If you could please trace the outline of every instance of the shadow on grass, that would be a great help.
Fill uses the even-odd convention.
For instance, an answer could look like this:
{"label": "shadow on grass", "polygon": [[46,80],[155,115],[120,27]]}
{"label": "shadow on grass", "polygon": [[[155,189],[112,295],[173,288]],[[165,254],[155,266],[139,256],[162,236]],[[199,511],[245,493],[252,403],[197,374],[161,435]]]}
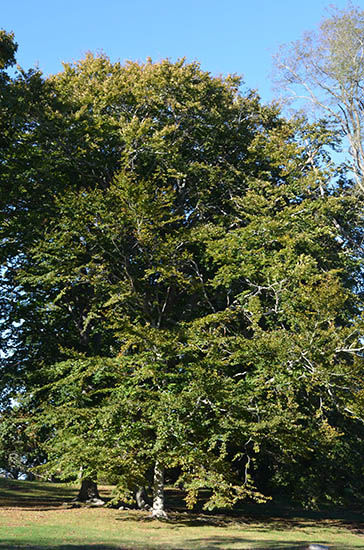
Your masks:
{"label": "shadow on grass", "polygon": [[63,502],[72,500],[77,493],[75,487],[49,483],[20,481],[1,479],[0,488],[0,507],[38,508],[42,506],[58,506]]}
{"label": "shadow on grass", "polygon": [[[311,530],[317,530],[317,528],[332,528],[345,529],[357,535],[364,535],[364,523],[345,519],[319,519],[295,517],[290,518],[286,517],[256,517],[240,515],[211,514],[192,512],[168,512],[168,520],[159,520],[160,522],[173,527],[196,527],[211,526],[217,528],[227,528],[233,526],[241,528],[251,528],[258,532],[280,531],[282,532],[289,531],[293,529]],[[123,512],[123,514],[115,518],[116,521],[124,522],[133,521],[144,523],[148,523],[156,521],[148,513],[133,513]]]}
{"label": "shadow on grass", "polygon": [[[245,549],[254,550],[307,550],[309,544],[301,541],[282,541],[272,540],[260,541],[256,544],[249,539],[221,537],[221,539],[194,539],[186,541],[188,548],[194,548],[193,544],[197,548],[203,548],[203,550],[223,550],[228,544],[241,545],[241,550]],[[353,546],[339,544],[341,546],[329,545],[330,550],[354,550]],[[355,550],[364,549],[364,546],[355,546]],[[325,541],[320,544],[326,545]],[[203,544],[203,547],[198,545]]]}
{"label": "shadow on grass", "polygon": [[[241,549],[264,550],[304,550],[308,547],[300,542],[295,542],[287,543],[267,540],[263,542],[259,542],[259,546],[252,546],[252,541],[247,539],[241,538],[222,537],[217,539],[213,538],[209,539],[194,539],[188,540],[184,543],[173,546],[173,550],[190,550],[194,549],[213,550],[223,550],[228,544],[241,545]],[[171,544],[165,542],[155,543],[147,543],[145,546],[140,544],[129,546],[121,546],[117,543],[113,544],[62,544],[57,544],[51,545],[47,544],[43,545],[32,542],[28,543],[24,541],[20,544],[14,541],[2,541],[0,544],[0,550],[117,550],[161,550],[166,547],[170,550]],[[349,550],[349,548],[344,547],[340,547],[340,550]]]}
{"label": "shadow on grass", "polygon": [[9,491],[12,493],[14,492],[28,493],[32,495],[37,494],[45,494],[54,493],[58,495],[63,494],[73,493],[76,491],[75,486],[65,484],[39,481],[30,481],[16,480],[1,478],[0,491],[5,493]]}
{"label": "shadow on grass", "polygon": [[[15,480],[0,478],[0,507],[10,508],[16,508],[33,509],[34,511],[41,510],[43,511],[64,505],[70,505],[74,500],[78,493],[78,486],[74,484]],[[110,498],[110,488],[99,486],[101,497],[106,503]]]}
{"label": "shadow on grass", "polygon": [[[247,539],[238,537],[222,537],[216,538],[199,538],[187,540],[181,545],[173,546],[173,550],[191,550],[195,549],[212,550],[222,550],[233,543],[235,547],[243,549],[258,550],[307,550],[308,544],[301,541],[280,541],[272,540],[260,541],[256,544],[252,543],[251,539]],[[113,544],[60,544],[56,543],[53,545],[28,543],[24,541],[20,544],[14,541],[0,541],[0,550],[161,550],[164,548],[172,549],[169,543],[147,543],[145,546],[140,544],[121,546],[117,543]],[[353,546],[344,545],[336,546],[330,545],[330,550],[353,550]],[[356,546],[355,550],[364,549],[364,546]]]}
{"label": "shadow on grass", "polygon": [[[190,545],[197,545],[204,543],[203,550],[221,550],[226,547],[227,544],[238,544],[247,545],[240,548],[248,548],[254,550],[307,550],[307,544],[297,541],[284,542],[268,540],[259,542],[259,546],[252,545],[251,539],[221,537],[221,539],[194,539],[187,541],[189,547],[194,548]],[[200,545],[195,547],[200,548]]]}
{"label": "shadow on grass", "polygon": [[55,543],[54,545],[34,543],[35,542],[24,542],[20,543],[15,541],[0,541],[0,550],[133,550],[128,547],[123,547],[118,544],[97,544],[99,543],[91,544],[62,544]]}

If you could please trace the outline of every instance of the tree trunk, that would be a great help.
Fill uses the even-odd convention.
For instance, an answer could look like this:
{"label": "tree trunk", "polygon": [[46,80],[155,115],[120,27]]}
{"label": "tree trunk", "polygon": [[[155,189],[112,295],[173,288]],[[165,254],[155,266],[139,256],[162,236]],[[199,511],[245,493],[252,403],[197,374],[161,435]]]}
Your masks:
{"label": "tree trunk", "polygon": [[12,467],[9,469],[9,473],[12,479],[17,480],[19,479],[20,471],[20,470],[14,467]]}
{"label": "tree trunk", "polygon": [[153,503],[152,517],[159,518],[166,518],[168,517],[165,511],[164,506],[164,469],[157,460],[155,464],[154,471]]}
{"label": "tree trunk", "polygon": [[144,510],[149,510],[150,508],[149,504],[146,501],[146,491],[144,486],[138,486],[135,491],[135,498],[138,508]]}
{"label": "tree trunk", "polygon": [[101,499],[98,490],[96,482],[86,478],[82,480],[80,489],[76,500],[83,502],[89,502],[93,504],[103,505],[105,503]]}

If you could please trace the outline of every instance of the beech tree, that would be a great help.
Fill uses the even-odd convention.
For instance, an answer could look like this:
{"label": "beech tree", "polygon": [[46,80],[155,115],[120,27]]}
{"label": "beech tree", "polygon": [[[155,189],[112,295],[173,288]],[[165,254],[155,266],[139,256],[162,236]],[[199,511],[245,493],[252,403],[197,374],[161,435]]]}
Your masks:
{"label": "beech tree", "polygon": [[[290,484],[291,463],[302,463],[335,448],[340,456],[340,426],[356,422],[347,405],[353,399],[361,377],[359,304],[355,291],[359,266],[346,240],[357,241],[357,201],[330,188],[334,172],[322,162],[332,135],[323,125],[308,125],[303,121],[284,121],[275,107],[263,107],[255,95],[239,93],[239,78],[213,78],[196,64],[177,62],[112,64],[105,56],[90,56],[49,79],[54,156],[59,159],[57,181],[63,189],[53,195],[52,211],[27,253],[28,261],[16,277],[23,289],[39,297],[51,323],[64,319],[52,341],[62,349],[55,362],[46,356],[26,398],[27,409],[39,427],[49,426],[49,437],[44,444],[49,458],[43,469],[69,479],[82,469],[86,479],[102,475],[117,480],[122,498],[128,498],[133,488],[154,481],[154,515],[164,516],[163,481],[165,471],[176,467],[190,506],[194,505],[200,488],[212,490],[206,507],[226,506],[246,497],[264,500],[258,479],[264,475],[273,483]],[[310,478],[310,495],[304,480],[300,486],[301,497],[312,502],[321,493],[321,469]],[[335,495],[335,482],[331,477],[325,495]]]}
{"label": "beech tree", "polygon": [[[193,228],[209,219],[224,217],[231,207],[229,202],[230,188],[237,181],[239,165],[244,166],[246,145],[253,137],[261,122],[257,98],[237,98],[238,79],[212,79],[196,65],[172,64],[113,66],[107,59],[88,56],[85,61],[55,77],[52,83],[57,93],[70,105],[74,131],[82,132],[85,119],[98,127],[95,139],[100,141],[105,126],[105,142],[102,146],[107,156],[109,142],[115,134],[120,142],[114,142],[111,151],[118,153],[120,169],[114,171],[114,179],[86,182],[81,191],[70,188],[57,200],[58,216],[48,224],[48,232],[33,250],[32,266],[22,277],[23,283],[47,289],[50,294],[57,288],[56,309],[73,309],[69,296],[78,296],[90,288],[92,295],[88,313],[83,319],[85,331],[92,332],[101,319],[103,327],[109,327],[121,345],[136,322],[139,331],[146,330],[146,339],[162,337],[170,355],[175,353],[166,335],[175,340],[183,322],[208,304],[198,266],[198,254],[188,248],[189,234]],[[119,294],[124,310],[124,321],[110,323],[106,314]],[[276,125],[275,114],[266,109],[266,126]],[[101,369],[98,370],[99,385],[91,384],[91,391],[102,389]],[[97,86],[105,90],[105,77],[108,91],[98,97],[95,93]],[[161,462],[157,460],[156,478],[162,479]],[[76,364],[90,366],[89,360]],[[162,376],[167,380],[169,375],[167,370]],[[76,463],[82,453],[74,455]],[[52,262],[57,262],[56,271],[52,267]],[[102,264],[109,272],[102,273]],[[144,353],[152,354],[148,346]],[[119,215],[115,219],[115,205]],[[75,214],[81,225],[75,223]],[[65,368],[74,363],[65,362]],[[97,358],[92,363],[101,364]]]}
{"label": "beech tree", "polygon": [[328,118],[341,135],[347,139],[351,158],[350,167],[354,175],[358,187],[362,193],[364,189],[363,176],[364,166],[363,131],[364,41],[364,12],[358,7],[351,6],[345,9],[332,8],[330,17],[323,20],[316,31],[306,32],[301,39],[282,47],[275,57],[277,72],[277,82],[284,90],[286,99],[299,100],[299,104],[309,103],[318,110],[319,114]]}
{"label": "beech tree", "polygon": [[18,409],[28,418],[28,429],[40,442],[48,460],[38,469],[70,480],[81,473],[84,480],[95,481],[100,475],[118,483],[120,496],[127,500],[138,486],[154,484],[153,514],[164,516],[164,476],[171,468],[178,472],[178,482],[186,489],[188,506],[195,505],[200,488],[211,490],[206,507],[228,506],[246,497],[264,501],[263,491],[278,485],[290,487],[294,465],[326,456],[323,469],[309,470],[296,485],[302,499],[312,503],[322,492],[321,479],[329,483],[322,497],[335,498],[340,486],[329,458],[334,449],[337,457],[345,455],[342,432],[349,438],[361,433],[354,404],[362,383],[360,304],[357,289],[361,269],[352,247],[361,239],[357,223],[361,205],[350,195],[331,185],[336,173],[323,162],[332,134],[323,124],[309,125],[303,120],[285,121],[275,106],[262,106],[256,94],[240,92],[241,81],[238,77],[213,78],[195,63],[111,63],[107,56],[89,56],[45,81],[40,80],[42,109],[29,112],[29,125],[21,141],[27,165],[18,164],[18,176],[12,188],[8,176],[3,180],[10,190],[4,196],[4,248],[15,263],[7,282],[13,288],[6,325],[12,328],[14,351],[6,361],[8,372],[16,372],[23,387]]}

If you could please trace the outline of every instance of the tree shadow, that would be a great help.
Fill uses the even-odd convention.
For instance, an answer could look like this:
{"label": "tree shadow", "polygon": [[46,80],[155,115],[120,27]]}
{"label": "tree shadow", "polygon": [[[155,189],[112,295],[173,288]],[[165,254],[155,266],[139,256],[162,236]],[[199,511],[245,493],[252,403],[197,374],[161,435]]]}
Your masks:
{"label": "tree shadow", "polygon": [[56,543],[53,545],[47,544],[35,543],[32,541],[26,542],[28,541],[17,542],[13,540],[12,541],[8,540],[9,541],[0,541],[0,550],[131,550],[130,547],[122,546],[118,543],[112,544],[114,543],[102,544],[96,543],[80,544]]}
{"label": "tree shadow", "polygon": [[252,527],[257,531],[262,532],[274,530],[283,532],[295,529],[317,529],[317,527],[338,528],[342,528],[358,535],[364,535],[364,523],[345,519],[332,519],[320,518],[316,519],[296,517],[260,517],[240,515],[220,514],[191,512],[181,511],[183,512],[168,511],[168,519],[161,519],[157,520],[151,517],[149,512],[131,511],[124,511],[116,518],[116,521],[135,521],[143,523],[148,523],[157,521],[165,523],[171,526],[180,527],[197,527],[210,526],[219,528],[226,528],[232,526],[243,528]]}
{"label": "tree shadow", "polygon": [[[307,550],[310,543],[301,540],[291,541],[279,540],[281,541],[267,539],[256,544],[250,539],[248,539],[237,537],[227,537],[221,536],[201,539],[197,538],[186,540],[186,544],[193,548],[193,546],[200,547],[199,545],[203,544],[204,550],[223,550],[227,544],[242,544],[241,548],[248,548],[252,550]],[[332,550],[354,550],[353,546],[345,545],[336,546],[331,544],[329,545],[324,541],[312,541],[318,544],[327,545]],[[360,546],[355,546],[355,550],[363,549],[364,549],[364,545]]]}
{"label": "tree shadow", "polygon": [[185,542],[191,545],[197,545],[204,542],[204,550],[216,550],[224,548],[228,544],[239,544],[244,545],[245,548],[249,547],[253,550],[306,550],[308,545],[300,541],[292,541],[288,542],[284,541],[268,540],[259,542],[259,546],[252,546],[252,540],[238,537],[219,537],[219,538],[191,539]]}
{"label": "tree shadow", "polygon": [[[0,508],[18,508],[44,511],[60,507],[71,506],[78,493],[78,487],[74,484],[55,484],[50,482],[24,481],[1,479],[0,490]],[[106,502],[110,499],[110,488],[99,486],[101,498]]]}
{"label": "tree shadow", "polygon": [[[257,545],[250,539],[239,537],[220,536],[222,537],[193,538],[185,541],[184,543],[173,546],[174,550],[190,550],[194,548],[202,548],[205,550],[223,550],[228,545],[232,544],[237,545],[241,545],[241,548],[249,548],[252,550],[306,550],[309,544],[301,541],[280,541],[268,539],[264,541],[260,541]],[[106,544],[102,543],[72,544],[67,543],[43,544],[34,543],[33,541],[22,541],[21,543],[14,541],[4,540],[0,542],[0,550],[134,550],[143,548],[140,544],[130,546],[117,543],[110,543]],[[161,550],[166,547],[164,542],[154,543],[148,542],[142,550]],[[329,546],[330,550],[353,550],[352,546],[340,544],[340,547],[332,545]],[[360,546],[356,546],[355,550],[364,549],[364,545]],[[325,544],[322,540],[320,544]]]}

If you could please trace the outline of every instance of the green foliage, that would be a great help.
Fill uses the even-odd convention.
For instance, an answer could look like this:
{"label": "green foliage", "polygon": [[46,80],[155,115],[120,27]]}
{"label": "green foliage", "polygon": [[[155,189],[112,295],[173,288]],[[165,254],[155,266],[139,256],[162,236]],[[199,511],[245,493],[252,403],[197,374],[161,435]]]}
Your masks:
{"label": "green foliage", "polygon": [[33,478],[32,469],[45,460],[45,455],[41,450],[37,433],[30,425],[29,418],[17,409],[15,405],[10,409],[2,411],[0,418],[0,468],[9,474],[13,479],[17,479],[20,474],[26,474],[28,478]]}
{"label": "green foliage", "polygon": [[14,40],[14,33],[9,33],[4,30],[0,30],[0,70],[2,71],[15,64],[15,54],[17,50],[17,45]]}
{"label": "green foliage", "polygon": [[[361,388],[360,302],[355,288],[361,271],[352,243],[357,243],[358,200],[332,189],[332,180],[339,175],[327,164],[326,146],[335,139],[325,124],[308,125],[304,120],[285,121],[274,106],[262,106],[255,94],[241,94],[239,78],[213,78],[195,63],[177,62],[112,64],[105,56],[90,56],[41,83],[42,109],[31,132],[26,133],[32,173],[23,169],[7,204],[7,262],[7,284],[18,284],[7,321],[18,343],[9,365],[22,364],[19,377],[26,391],[19,405],[30,417],[29,429],[38,434],[48,459],[39,469],[66,479],[75,478],[82,468],[84,477],[117,480],[124,496],[135,486],[149,481],[154,462],[178,472],[178,482],[187,489],[187,505],[194,506],[200,488],[211,491],[205,507],[231,506],[243,498],[265,501],[264,493],[278,485],[292,488],[292,475],[313,458],[327,456],[326,462],[302,473],[301,500],[336,495],[332,461],[347,457],[347,445],[359,433],[347,410]],[[327,495],[312,480],[321,477],[325,467],[331,477]],[[14,319],[25,320],[14,332]],[[8,212],[15,211],[16,224]],[[36,207],[40,195],[45,201]],[[40,159],[47,150],[46,163]]]}

